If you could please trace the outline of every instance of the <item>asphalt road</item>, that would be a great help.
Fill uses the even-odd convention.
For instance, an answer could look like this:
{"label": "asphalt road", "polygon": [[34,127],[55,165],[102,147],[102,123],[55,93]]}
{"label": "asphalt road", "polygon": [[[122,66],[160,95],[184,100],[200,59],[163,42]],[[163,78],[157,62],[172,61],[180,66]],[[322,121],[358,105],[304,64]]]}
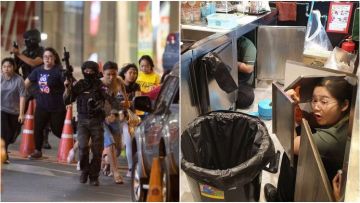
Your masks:
{"label": "asphalt road", "polygon": [[[49,140],[53,148],[50,150],[43,150],[44,158],[40,160],[29,160],[20,156],[18,152],[20,141],[20,136],[15,144],[10,146],[10,164],[2,165],[1,190],[1,201],[11,202],[16,201],[24,202],[33,201],[43,202],[70,201],[86,201],[84,202],[99,201],[103,202],[112,201],[131,201],[130,190],[130,178],[124,177],[124,184],[119,185],[114,183],[113,178],[102,175],[100,175],[100,186],[97,187],[79,183],[79,178],[80,172],[76,170],[76,164],[64,164],[58,163],[56,159],[57,151],[57,146],[60,140],[51,134]],[[121,175],[125,176],[127,170],[126,159],[120,157],[120,169]]]}

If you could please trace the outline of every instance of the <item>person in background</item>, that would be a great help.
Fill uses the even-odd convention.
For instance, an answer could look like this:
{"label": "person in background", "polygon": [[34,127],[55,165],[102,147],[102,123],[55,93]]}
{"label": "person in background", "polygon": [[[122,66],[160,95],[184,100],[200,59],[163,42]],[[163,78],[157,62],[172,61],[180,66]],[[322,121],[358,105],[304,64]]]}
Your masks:
{"label": "person in background", "polygon": [[35,151],[29,155],[29,159],[38,159],[42,157],[43,135],[44,129],[49,121],[52,131],[56,137],[61,138],[64,121],[66,114],[65,105],[63,99],[64,88],[63,84],[65,79],[62,73],[62,68],[59,55],[53,48],[49,47],[44,50],[43,61],[44,65],[32,71],[31,73],[25,81],[25,87],[29,88],[32,83],[36,83],[38,94],[36,94],[36,106],[34,118],[35,126],[34,132],[35,136]]}
{"label": "person in background", "polygon": [[[27,48],[20,53],[19,47],[12,47],[11,51],[15,57],[15,61],[17,65],[16,73],[19,73],[20,68],[24,80],[29,76],[32,71],[43,63],[42,57],[44,52],[44,48],[39,44],[41,41],[41,36],[40,32],[36,29],[32,29],[27,31],[23,34],[24,41]],[[37,84],[33,84],[32,86],[28,88],[26,99],[25,112],[26,112],[30,100],[31,100],[36,96]],[[43,149],[51,149],[51,146],[48,141],[48,134],[50,133],[49,122],[47,126],[44,130],[44,138]]]}
{"label": "person in background", "polygon": [[[119,111],[115,109],[111,110],[110,115],[106,117],[104,124],[104,145],[103,158],[104,166],[103,170],[105,175],[112,176],[113,176],[114,180],[116,184],[123,184],[123,181],[121,176],[118,170],[118,165],[116,153],[116,147],[115,138],[117,138],[121,141],[121,133],[119,115]],[[117,144],[121,146],[121,142]],[[108,169],[109,169],[110,173],[107,173]]]}
{"label": "person in background", "polygon": [[19,75],[15,73],[16,68],[16,64],[14,58],[4,58],[1,63],[1,136],[5,143],[5,147],[6,157],[4,163],[9,163],[8,153],[8,148],[9,144],[14,143],[21,129],[21,125],[24,121],[25,101],[25,87],[23,78]]}
{"label": "person in background", "polygon": [[37,29],[33,29],[26,31],[23,35],[23,36],[25,43],[26,48],[21,54],[19,48],[13,46],[11,51],[15,56],[15,58],[18,68],[16,71],[17,73],[19,69],[21,69],[24,80],[27,78],[34,69],[43,63],[42,57],[44,52],[44,48],[38,44],[41,42],[40,33]]}
{"label": "person in background", "polygon": [[122,136],[123,142],[125,145],[126,154],[128,165],[128,170],[126,176],[127,177],[131,177],[131,173],[133,164],[132,149],[132,135],[130,134],[128,122],[129,117],[127,111],[120,111],[119,117],[121,122]]}
{"label": "person in background", "polygon": [[118,119],[110,122],[113,118],[118,118],[118,112],[123,109],[128,108],[129,103],[121,103],[121,96],[125,90],[125,83],[121,77],[117,75],[118,71],[118,66],[116,62],[109,61],[104,64],[103,69],[104,74],[101,80],[103,82],[106,92],[114,98],[111,102],[105,101],[105,114],[108,115],[106,120],[104,124],[104,129],[105,133],[104,136],[105,148],[103,154],[106,155],[107,160],[110,162],[110,166],[115,182],[119,184],[123,183],[122,178],[119,173],[117,169],[117,151],[121,152],[121,132]]}
{"label": "person in background", "polygon": [[[126,92],[128,99],[130,102],[135,96],[139,96],[141,95],[140,88],[139,84],[135,83],[138,76],[138,70],[136,65],[132,63],[125,65],[121,70],[119,74],[124,80],[125,84]],[[128,171],[126,175],[126,177],[131,177],[132,163],[133,163],[132,158],[132,146],[131,142],[132,138],[130,133],[129,130],[128,121],[128,112],[126,111],[121,111],[120,114],[120,118],[122,125],[121,130],[122,128],[122,139],[125,144],[126,153],[128,165]],[[123,100],[125,100],[125,96],[123,94]],[[121,101],[124,102],[126,101]]]}
{"label": "person in background", "polygon": [[252,85],[254,78],[254,66],[256,59],[256,48],[254,44],[247,38],[242,36],[237,41],[237,46],[238,54],[237,58],[238,76],[238,97],[236,103],[236,107],[242,109],[247,108],[253,103],[254,99],[254,91],[251,85]]}
{"label": "person in background", "polygon": [[148,96],[152,102],[155,102],[159,93],[160,93],[161,87],[165,80],[167,76],[171,71],[171,68],[170,70],[166,70],[163,74],[160,81],[160,84],[149,92],[145,94],[144,95],[144,96]]}
{"label": "person in background", "polygon": [[122,108],[126,108],[130,107],[125,105],[127,104],[121,104],[121,96],[125,90],[125,83],[121,77],[117,76],[118,71],[118,67],[117,63],[110,61],[108,61],[104,64],[103,69],[103,76],[101,79],[104,85],[103,87],[107,94],[112,96],[115,100],[111,101],[105,101],[105,115],[109,115],[111,110],[114,109],[121,110]]}
{"label": "person in background", "polygon": [[137,66],[133,63],[130,63],[121,68],[119,75],[123,80],[125,85],[126,93],[128,97],[129,101],[131,101],[135,96],[139,96],[141,95],[140,86],[136,81],[138,77],[138,70]]}
{"label": "person in background", "polygon": [[147,93],[160,84],[160,76],[156,73],[154,71],[154,65],[153,61],[151,57],[147,55],[143,55],[139,60],[140,71],[136,82],[140,85],[140,89],[142,93],[143,94]]}
{"label": "person in background", "polygon": [[[352,96],[352,86],[342,77],[324,77],[314,88],[311,101],[312,113],[308,115],[303,111],[303,115],[309,122],[309,123],[313,129],[315,125],[313,136],[314,142],[319,151],[321,157],[330,182],[335,176],[339,168],[342,168],[346,145],[348,138],[348,131],[350,104]],[[277,188],[270,184],[266,184],[264,188],[265,197],[267,201],[294,201],[294,196],[296,176],[297,156],[299,152],[301,136],[295,136],[294,141],[295,166],[291,168],[289,158],[284,154],[283,156]],[[286,92],[296,103],[300,102],[299,96],[292,88]],[[315,120],[315,124],[311,124],[311,120]]]}

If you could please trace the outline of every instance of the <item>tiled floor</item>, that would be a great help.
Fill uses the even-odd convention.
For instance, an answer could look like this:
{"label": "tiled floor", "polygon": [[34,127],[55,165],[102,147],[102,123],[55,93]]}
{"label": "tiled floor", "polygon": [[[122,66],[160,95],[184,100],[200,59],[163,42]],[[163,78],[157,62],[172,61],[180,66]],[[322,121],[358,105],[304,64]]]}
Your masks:
{"label": "tiled floor", "polygon": [[[258,110],[257,105],[259,101],[267,98],[271,99],[272,95],[271,87],[271,83],[264,81],[259,81],[255,90],[255,96],[254,103],[248,109],[242,110],[238,109],[238,111],[246,113],[257,112]],[[180,176],[181,181],[180,188],[180,200],[184,202],[194,201],[190,191],[185,173],[181,169]],[[262,173],[261,191],[260,196],[260,200],[258,201],[264,202],[266,201],[263,192],[263,188],[266,183],[270,183],[276,186],[279,173],[279,169],[277,174],[273,174],[263,170]],[[272,134],[272,122],[270,119],[269,121],[263,120],[273,141],[276,150],[279,150],[283,154],[283,149],[277,138],[275,134]],[[280,157],[280,161],[281,159],[283,157]]]}

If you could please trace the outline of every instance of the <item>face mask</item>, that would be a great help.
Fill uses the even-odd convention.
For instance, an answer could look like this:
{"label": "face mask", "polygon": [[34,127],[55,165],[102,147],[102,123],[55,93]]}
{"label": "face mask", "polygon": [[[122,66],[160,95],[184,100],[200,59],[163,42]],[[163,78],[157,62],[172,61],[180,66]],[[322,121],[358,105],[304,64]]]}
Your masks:
{"label": "face mask", "polygon": [[97,76],[96,78],[96,74],[93,74],[83,73],[85,81],[86,80],[91,81],[96,80]]}
{"label": "face mask", "polygon": [[28,49],[35,48],[38,44],[37,45],[36,40],[29,38],[30,39],[25,39],[25,44]]}

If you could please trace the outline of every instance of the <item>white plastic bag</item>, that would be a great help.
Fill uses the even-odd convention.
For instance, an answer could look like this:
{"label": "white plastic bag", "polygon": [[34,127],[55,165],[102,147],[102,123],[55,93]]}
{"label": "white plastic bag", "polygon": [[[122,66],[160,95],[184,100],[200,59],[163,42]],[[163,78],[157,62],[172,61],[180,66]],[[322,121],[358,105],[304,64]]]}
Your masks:
{"label": "white plastic bag", "polygon": [[325,30],[322,24],[321,23],[320,17],[321,15],[319,10],[314,10],[309,17],[309,21],[308,21],[306,33],[305,37],[304,50],[318,50],[331,51],[333,48]]}
{"label": "white plastic bag", "polygon": [[350,73],[353,73],[355,60],[356,60],[356,54],[353,54],[346,51],[338,47],[335,47],[330,56],[324,65],[325,68],[329,68],[331,69],[338,70]]}

